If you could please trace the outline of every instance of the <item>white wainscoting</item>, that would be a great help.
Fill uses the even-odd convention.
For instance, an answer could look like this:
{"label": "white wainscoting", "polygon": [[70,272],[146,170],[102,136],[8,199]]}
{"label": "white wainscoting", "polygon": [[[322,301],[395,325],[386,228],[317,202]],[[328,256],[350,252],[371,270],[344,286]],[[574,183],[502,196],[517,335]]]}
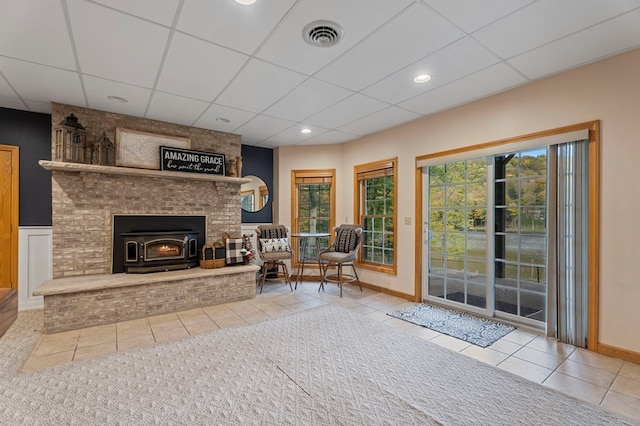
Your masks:
{"label": "white wainscoting", "polygon": [[43,307],[43,296],[36,297],[32,295],[33,291],[39,287],[44,281],[52,279],[53,270],[52,257],[52,227],[19,227],[19,255],[18,288],[18,309],[23,310],[41,308]]}
{"label": "white wainscoting", "polygon": [[[254,250],[257,250],[258,245],[257,244],[257,236],[255,230],[260,225],[271,225],[271,223],[243,223],[241,226],[241,231],[242,235],[251,235],[251,239]],[[262,265],[262,262],[260,258],[259,254],[256,253],[256,257],[254,263],[258,265]]]}

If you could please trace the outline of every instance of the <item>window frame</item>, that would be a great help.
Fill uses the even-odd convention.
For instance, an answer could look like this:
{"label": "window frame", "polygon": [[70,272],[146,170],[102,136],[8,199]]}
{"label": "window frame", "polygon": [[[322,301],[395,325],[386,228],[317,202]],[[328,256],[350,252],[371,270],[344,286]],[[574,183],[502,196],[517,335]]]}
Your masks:
{"label": "window frame", "polygon": [[[336,190],[335,185],[336,169],[305,169],[303,170],[291,170],[291,196],[292,200],[291,207],[291,230],[292,234],[299,233],[300,220],[299,213],[299,202],[298,183],[330,183],[330,189],[329,224],[329,243],[333,238],[333,230],[335,226],[335,222]],[[298,241],[294,241],[295,247],[292,245],[293,250],[292,263],[292,267],[296,266],[300,263]],[[312,264],[307,266],[313,268]]]}
{"label": "window frame", "polygon": [[356,263],[360,267],[371,270],[388,274],[397,275],[397,254],[398,250],[397,241],[397,193],[398,189],[397,174],[397,169],[398,157],[381,160],[354,166],[354,215],[355,223],[361,224],[364,230],[364,210],[366,193],[364,190],[364,182],[368,179],[387,176],[393,176],[394,181],[393,190],[393,212],[390,216],[393,223],[393,260],[391,265],[363,260],[362,256],[365,249],[360,249]]}

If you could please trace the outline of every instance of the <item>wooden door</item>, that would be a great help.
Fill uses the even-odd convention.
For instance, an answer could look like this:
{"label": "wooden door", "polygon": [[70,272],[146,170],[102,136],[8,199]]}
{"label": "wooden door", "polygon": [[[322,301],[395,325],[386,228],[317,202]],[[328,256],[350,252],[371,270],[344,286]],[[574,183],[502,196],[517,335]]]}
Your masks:
{"label": "wooden door", "polygon": [[18,162],[19,151],[18,147],[10,146],[0,145],[0,288],[17,288],[18,252]]}

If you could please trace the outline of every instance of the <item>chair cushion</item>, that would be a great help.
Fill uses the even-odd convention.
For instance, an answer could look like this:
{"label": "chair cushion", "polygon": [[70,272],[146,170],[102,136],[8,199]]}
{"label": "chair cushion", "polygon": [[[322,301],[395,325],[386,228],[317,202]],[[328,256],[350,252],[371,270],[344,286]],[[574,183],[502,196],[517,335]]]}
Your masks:
{"label": "chair cushion", "polygon": [[226,265],[244,264],[244,257],[242,252],[243,248],[243,238],[227,238],[226,241]]}
{"label": "chair cushion", "polygon": [[357,242],[357,234],[354,228],[338,228],[334,242],[334,250],[340,252],[347,253],[355,249]]}
{"label": "chair cushion", "polygon": [[356,260],[356,253],[347,253],[335,251],[327,251],[322,253],[321,253],[319,257],[322,261],[332,263],[341,263],[352,262]]}
{"label": "chair cushion", "polygon": [[287,251],[282,251],[284,252],[276,252],[260,253],[260,255],[261,259],[265,262],[279,261],[291,259],[292,257],[292,253]]}
{"label": "chair cushion", "polygon": [[263,253],[278,252],[286,252],[291,251],[291,249],[288,242],[288,238],[269,238],[267,239],[260,239],[261,246],[261,250]]}

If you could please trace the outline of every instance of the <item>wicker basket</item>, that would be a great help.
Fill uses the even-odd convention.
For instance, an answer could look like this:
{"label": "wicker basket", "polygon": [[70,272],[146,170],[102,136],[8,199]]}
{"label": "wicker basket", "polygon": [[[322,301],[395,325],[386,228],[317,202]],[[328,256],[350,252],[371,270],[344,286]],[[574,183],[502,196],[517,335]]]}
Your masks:
{"label": "wicker basket", "polygon": [[200,268],[207,269],[221,268],[226,266],[226,258],[215,259],[215,247],[211,244],[204,244],[202,250],[202,254],[199,263]]}

